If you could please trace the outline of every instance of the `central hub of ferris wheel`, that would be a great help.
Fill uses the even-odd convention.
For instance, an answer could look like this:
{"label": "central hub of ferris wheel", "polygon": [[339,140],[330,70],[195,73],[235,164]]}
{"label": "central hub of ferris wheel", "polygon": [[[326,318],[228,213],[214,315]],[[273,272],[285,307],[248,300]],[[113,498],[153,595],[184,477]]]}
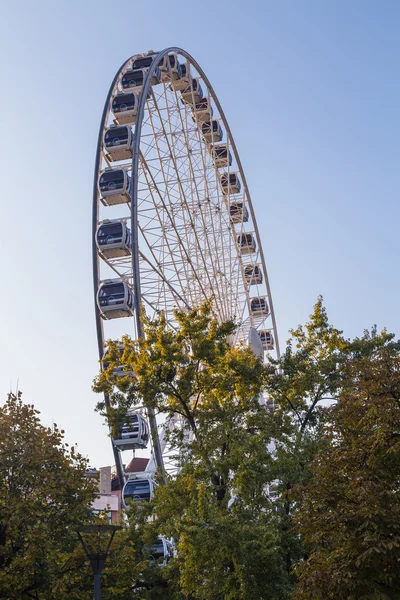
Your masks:
{"label": "central hub of ferris wheel", "polygon": [[[128,333],[135,338],[142,337],[141,306],[150,317],[163,311],[168,322],[174,327],[174,308],[192,308],[213,297],[213,311],[222,322],[233,318],[239,323],[235,341],[249,343],[258,353],[273,352],[280,357],[275,317],[263,250],[248,187],[231,131],[215,92],[201,67],[186,51],[178,48],[168,48],[162,51],[136,55],[128,59],[116,73],[105,102],[98,139],[94,178],[93,207],[93,274],[99,359],[103,360],[107,351],[106,340],[119,338]],[[148,413],[152,437],[143,414],[130,413],[118,439],[112,441],[118,475],[128,497],[151,496],[153,487],[151,476],[155,469],[163,473],[164,430],[159,436],[156,418],[151,409]],[[121,450],[146,447],[151,436],[153,442],[148,472],[127,482],[121,457]]]}

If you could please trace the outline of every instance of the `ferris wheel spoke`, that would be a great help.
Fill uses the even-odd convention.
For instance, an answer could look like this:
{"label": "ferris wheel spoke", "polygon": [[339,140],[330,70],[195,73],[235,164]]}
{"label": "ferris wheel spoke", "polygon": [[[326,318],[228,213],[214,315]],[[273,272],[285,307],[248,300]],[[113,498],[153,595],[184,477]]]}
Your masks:
{"label": "ferris wheel spoke", "polygon": [[[193,264],[193,258],[188,251],[190,245],[190,241],[186,224],[186,215],[185,211],[182,211],[181,196],[179,195],[174,195],[168,185],[168,175],[165,170],[163,161],[161,164],[165,191],[169,206],[163,201],[163,206],[167,213],[172,227],[177,236],[180,248],[182,252],[182,260],[184,257],[191,268],[191,277],[187,273],[186,280],[187,283],[194,279],[198,282],[200,288],[205,296],[203,285],[198,275],[197,269],[195,264]],[[181,223],[177,223],[174,214],[178,209],[182,214]],[[192,304],[198,303],[200,299],[198,295],[193,297]],[[155,146],[160,153],[158,142],[156,139]],[[180,233],[180,228],[185,235],[185,240]],[[160,198],[162,198],[161,193],[160,194]],[[147,170],[151,173],[150,169]]]}
{"label": "ferris wheel spoke", "polygon": [[[223,246],[229,248],[229,264],[231,268],[231,275],[229,279],[231,285],[234,273],[236,276],[236,293],[232,294],[231,297],[235,303],[234,310],[232,310],[233,306],[230,307],[230,315],[234,315],[238,313],[239,287],[239,278],[237,272],[237,267],[236,262],[239,255],[239,262],[241,262],[241,257],[238,253],[236,247],[235,231],[234,227],[230,225],[228,211],[228,223],[225,223],[227,231],[233,235],[229,237],[229,242]],[[205,179],[209,178],[214,186],[216,197],[215,205],[219,207],[222,201],[225,202],[229,212],[229,195],[224,199],[220,199],[219,173],[216,166],[213,162],[209,171],[206,166],[207,156],[209,157],[205,143],[201,144],[202,139],[201,138],[200,130],[197,126],[196,131],[202,150],[202,156]],[[211,102],[210,92],[208,90],[208,102]],[[218,185],[214,185],[216,181]],[[222,211],[219,212],[222,216]],[[225,258],[225,251],[223,255]],[[234,252],[235,260],[233,254]]]}
{"label": "ferris wheel spoke", "polygon": [[[208,206],[210,221],[214,223],[214,216],[211,211],[212,200],[214,200],[213,206],[217,209],[216,213],[219,217],[219,224],[218,233],[221,235],[218,241],[215,227],[211,227],[215,247],[218,258],[218,274],[224,275],[228,272],[229,281],[229,285],[231,284],[235,271],[232,261],[232,244],[224,238],[222,234],[221,219],[222,212],[221,208],[222,200],[220,196],[220,187],[214,183],[216,193],[213,198],[211,191],[212,187],[211,182],[218,181],[218,171],[214,164],[207,165],[207,159],[210,160],[210,154],[207,150],[206,144],[203,141],[200,132],[200,128],[196,126],[196,133],[197,141],[200,147],[200,152],[202,172],[206,186],[207,196],[209,201],[206,205],[206,210]],[[225,310],[225,319],[229,318],[232,314],[232,307],[228,306]],[[229,264],[226,260],[226,249],[229,249]],[[225,300],[224,295],[218,297],[221,303]],[[222,252],[222,268],[219,262],[219,257]],[[226,228],[230,229],[229,221]],[[210,102],[210,96],[208,93],[208,102]],[[214,180],[212,180],[211,173],[214,175]],[[228,263],[230,268],[228,269]]]}
{"label": "ferris wheel spoke", "polygon": [[[147,163],[142,156],[141,160],[146,181],[153,184],[152,191],[152,197],[158,220],[160,224],[161,231],[165,232],[165,222],[162,218],[162,215],[159,206],[163,209],[163,214],[168,217],[169,223],[175,233],[179,248],[179,252],[181,263],[185,272],[185,281],[189,281],[190,279],[189,271],[187,270],[186,265],[190,266],[195,277],[198,277],[190,256],[176,226],[175,221],[172,216],[170,209],[164,200],[160,191],[154,180],[153,175]],[[163,234],[163,239],[165,242],[170,256],[174,256],[170,241],[168,237]],[[177,266],[176,261],[172,261],[179,281],[181,278],[181,273],[177,271]],[[154,199],[153,189],[159,199],[160,205],[158,206]],[[190,289],[189,294],[191,297],[191,304],[194,306],[195,302]]]}
{"label": "ferris wheel spoke", "polygon": [[[210,264],[206,262],[205,254],[200,243],[193,216],[193,208],[192,211],[188,201],[187,196],[192,197],[194,188],[198,202],[200,202],[195,177],[190,181],[192,189],[186,191],[180,178],[179,169],[178,171],[175,155],[174,138],[173,136],[169,136],[163,123],[163,132],[167,141],[168,147],[171,157],[174,169],[177,175],[177,179],[182,200],[187,212],[189,223],[185,223],[191,227],[194,238],[196,251],[203,265],[204,270],[209,283],[210,289],[213,289],[213,283],[209,272]],[[154,97],[154,101],[158,114],[160,115],[156,99]],[[205,232],[205,240],[208,246],[208,239],[207,232]],[[205,293],[203,288],[204,299],[208,297],[207,293]],[[173,141],[171,146],[170,137]],[[214,265],[212,265],[212,269],[214,272]],[[184,210],[182,214],[186,214]]]}
{"label": "ferris wheel spoke", "polygon": [[141,252],[140,253],[141,259],[149,265],[153,272],[157,274],[157,277],[161,279],[167,285],[174,297],[178,299],[182,304],[188,308],[191,308],[187,302],[184,297],[182,297],[178,290],[173,286],[167,278],[166,279],[160,269],[162,265],[158,264],[156,268],[146,256]]}
{"label": "ferris wheel spoke", "polygon": [[[213,220],[210,210],[210,219],[207,227],[206,216],[202,209],[204,205],[209,207],[211,202],[204,202],[200,195],[197,182],[199,178],[205,182],[204,191],[205,197],[209,199],[209,191],[207,183],[206,172],[204,160],[200,163],[203,169],[199,169],[199,165],[195,163],[195,154],[189,150],[191,149],[189,142],[187,131],[184,125],[184,121],[182,117],[181,109],[179,113],[180,120],[179,124],[184,134],[184,147],[188,151],[183,158],[186,165],[187,163],[190,174],[190,180],[194,182],[194,188],[197,199],[202,223],[203,234],[210,256],[217,260],[211,260],[211,266],[217,291],[216,297],[221,301],[216,305],[219,311],[222,319],[227,320],[229,316],[224,305],[224,296],[219,279],[221,274],[226,272],[224,267],[220,267],[220,254],[224,255],[224,247],[216,242],[215,227],[209,225]],[[202,152],[204,144],[202,138],[197,135],[197,141],[200,148],[200,155],[202,158]],[[165,85],[164,88],[165,101],[168,107],[168,100]],[[211,235],[214,242],[214,248],[211,247],[210,237]],[[170,134],[172,134],[171,120],[169,123]],[[186,124],[188,111],[185,109]],[[199,172],[200,177],[196,175],[196,171]],[[176,150],[174,153],[176,162]],[[198,132],[198,127],[196,127],[196,132]],[[213,287],[212,282],[209,283]]]}

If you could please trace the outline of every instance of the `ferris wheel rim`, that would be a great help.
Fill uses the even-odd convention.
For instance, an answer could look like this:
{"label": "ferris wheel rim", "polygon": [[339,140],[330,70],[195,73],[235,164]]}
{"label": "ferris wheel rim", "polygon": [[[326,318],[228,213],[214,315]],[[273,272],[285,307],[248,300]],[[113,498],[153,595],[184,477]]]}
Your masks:
{"label": "ferris wheel rim", "polygon": [[[188,64],[192,65],[205,84],[217,108],[228,137],[229,143],[228,147],[232,149],[244,188],[246,201],[251,214],[254,231],[258,244],[259,257],[265,277],[265,285],[267,292],[273,331],[275,335],[275,349],[278,359],[280,355],[275,313],[264,254],[255,213],[245,175],[238,151],[227,119],[214,89],[204,71],[193,57],[183,49],[176,47],[168,47],[158,53],[154,53],[154,60],[148,69],[144,78],[138,103],[135,124],[133,133],[132,160],[130,201],[132,244],[132,280],[134,309],[133,313],[136,324],[137,337],[143,337],[141,314],[142,288],[141,284],[138,209],[139,200],[138,194],[141,135],[147,99],[152,86],[152,78],[161,60],[170,53],[175,53],[185,58]],[[100,258],[96,240],[96,233],[99,222],[99,203],[98,180],[101,165],[104,130],[107,126],[107,119],[111,112],[111,102],[115,91],[122,76],[131,62],[144,54],[136,54],[124,61],[115,75],[106,98],[99,130],[94,175],[93,210],[92,224],[93,228],[92,242],[93,256],[93,278],[95,297],[95,309],[99,356],[102,360],[104,349],[104,335],[103,322],[96,298],[100,282]],[[112,444],[117,466],[118,464],[117,455],[120,456],[118,449]],[[151,428],[158,427],[155,418]],[[162,463],[162,455],[161,461],[157,461],[159,468]],[[106,397],[106,404],[110,401]]]}

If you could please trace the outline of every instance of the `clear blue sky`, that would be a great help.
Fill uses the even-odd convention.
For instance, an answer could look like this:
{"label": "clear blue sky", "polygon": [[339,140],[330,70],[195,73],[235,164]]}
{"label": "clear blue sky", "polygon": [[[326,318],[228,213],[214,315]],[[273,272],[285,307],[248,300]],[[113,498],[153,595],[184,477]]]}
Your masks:
{"label": "clear blue sky", "polygon": [[91,195],[95,145],[104,99],[115,71],[125,59],[134,53],[176,45],[187,49],[204,68],[222,103],[238,146],[255,207],[268,267],[282,344],[289,328],[305,321],[318,294],[323,294],[331,320],[349,336],[355,336],[374,323],[400,334],[398,261],[400,164],[400,40],[400,3],[395,0],[275,0],[238,2],[234,0],[107,2],[103,0],[26,1],[1,2],[2,32],[0,38],[2,142],[0,149],[2,170],[2,261],[0,389],[3,396],[19,382],[26,401],[34,402],[46,423],[57,422],[66,429],[68,441],[77,443],[97,466],[111,463],[111,451],[100,417],[92,413],[96,399],[90,385],[98,367],[91,280]]}

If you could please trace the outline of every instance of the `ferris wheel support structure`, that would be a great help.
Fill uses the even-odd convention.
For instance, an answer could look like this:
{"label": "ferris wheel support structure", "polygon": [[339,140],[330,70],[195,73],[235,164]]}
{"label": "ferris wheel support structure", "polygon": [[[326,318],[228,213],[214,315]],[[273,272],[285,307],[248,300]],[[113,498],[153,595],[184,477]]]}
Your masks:
{"label": "ferris wheel support structure", "polygon": [[[173,54],[183,57],[196,71],[207,87],[209,96],[214,102],[226,131],[229,141],[228,147],[233,151],[244,189],[244,197],[250,212],[255,234],[258,241],[258,253],[265,278],[264,283],[267,293],[270,311],[268,315],[271,319],[275,340],[275,353],[279,358],[279,344],[274,310],[263,250],[260,241],[260,236],[243,169],[233,137],[221,105],[206,75],[194,58],[184,50],[177,47],[169,47],[154,55],[154,59],[144,77],[138,104],[132,142],[131,184],[129,194],[132,243],[131,262],[131,285],[133,292],[134,314],[136,334],[138,338],[143,336],[141,317],[142,296],[140,258],[144,259],[139,247],[139,220],[138,216],[139,198],[139,171],[141,155],[141,137],[147,100],[153,94],[152,81],[158,67],[166,56]],[[100,259],[98,246],[96,242],[96,234],[99,223],[99,195],[98,184],[102,158],[104,133],[110,113],[111,102],[118,83],[130,62],[140,55],[136,55],[125,61],[115,75],[106,98],[99,130],[94,175],[92,226],[93,274],[96,322],[99,356],[101,361],[104,353],[104,338],[103,323],[99,307],[96,300],[100,282]],[[165,470],[162,451],[159,439],[156,417],[153,409],[147,409],[152,437],[154,460],[160,480],[165,481]],[[113,451],[118,474],[122,483],[124,479],[124,471],[120,452],[113,442]],[[181,296],[176,291],[174,296],[179,298],[185,306],[190,306],[190,300]],[[159,271],[158,275],[166,284],[170,286],[166,275]],[[105,396],[105,406],[110,407],[109,398]],[[183,188],[178,176],[178,184]],[[191,250],[185,249],[186,254]]]}

